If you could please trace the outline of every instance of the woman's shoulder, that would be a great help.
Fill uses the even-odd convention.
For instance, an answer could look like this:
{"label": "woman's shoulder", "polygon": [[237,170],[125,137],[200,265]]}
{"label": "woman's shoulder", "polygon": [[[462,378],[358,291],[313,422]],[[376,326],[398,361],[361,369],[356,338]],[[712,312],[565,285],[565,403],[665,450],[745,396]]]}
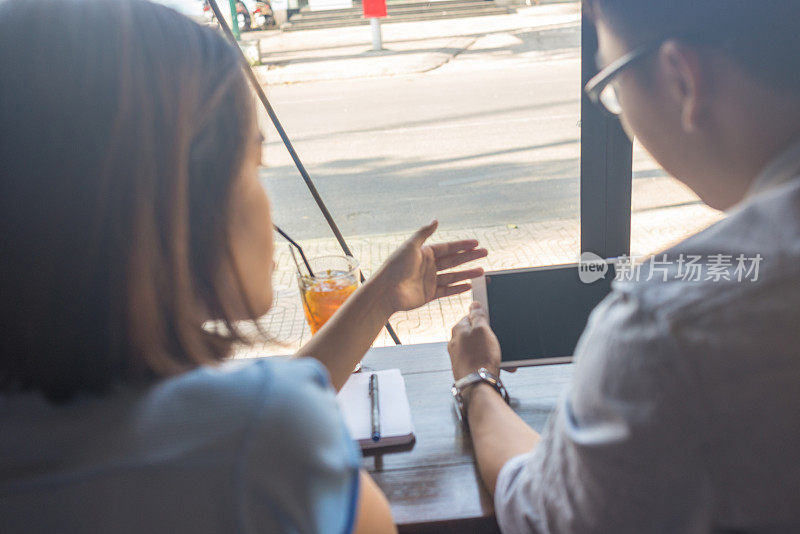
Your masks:
{"label": "woman's shoulder", "polygon": [[[263,531],[350,532],[354,523],[358,491],[358,475],[361,459],[360,452],[350,437],[339,409],[326,369],[314,359],[305,358],[291,361],[258,363],[256,367],[231,372],[269,374],[269,382],[262,392],[263,401],[252,414],[240,460],[240,501],[243,521],[250,526],[268,527]],[[265,495],[275,500],[272,504],[281,508],[279,515],[264,504]]]}
{"label": "woman's shoulder", "polygon": [[256,442],[267,440],[274,447],[288,447],[298,454],[304,447],[323,448],[351,442],[339,410],[335,392],[331,385],[327,369],[319,362],[312,358],[287,359],[283,358],[269,358],[243,364],[234,363],[226,367],[199,370],[197,379],[202,382],[207,380],[210,386],[202,388],[209,392],[219,387],[224,391],[221,395],[212,394],[218,402],[227,396],[240,397],[251,408],[248,412],[249,439]]}
{"label": "woman's shoulder", "polygon": [[293,359],[281,357],[253,360],[233,360],[216,367],[202,367],[160,382],[150,390],[149,395],[157,400],[166,397],[172,397],[178,400],[191,397],[196,401],[207,400],[215,402],[252,402],[254,396],[261,397],[285,393],[290,393],[298,388],[314,388],[329,389],[330,383],[326,369],[317,361],[309,358]]}
{"label": "woman's shoulder", "polygon": [[[186,433],[208,434],[211,428],[227,433],[231,439],[245,439],[253,425],[288,426],[296,420],[292,415],[299,413],[312,414],[329,412],[336,409],[335,394],[331,388],[326,369],[317,361],[309,358],[293,359],[276,357],[247,361],[232,361],[217,367],[202,367],[159,382],[136,395],[134,412],[142,427],[153,431],[155,427],[179,425]],[[287,440],[295,432],[287,429]]]}

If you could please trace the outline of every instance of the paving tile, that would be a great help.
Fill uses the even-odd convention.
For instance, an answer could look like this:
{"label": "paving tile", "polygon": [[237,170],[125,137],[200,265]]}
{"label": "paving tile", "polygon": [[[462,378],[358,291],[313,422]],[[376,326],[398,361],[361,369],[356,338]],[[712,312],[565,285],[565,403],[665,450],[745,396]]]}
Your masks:
{"label": "paving tile", "polygon": [[[554,220],[536,223],[441,231],[436,234],[435,241],[476,238],[489,250],[489,257],[476,263],[488,270],[505,269],[575,262],[580,254],[579,222],[575,220]],[[248,357],[294,353],[311,336],[302,311],[294,264],[288,249],[279,240],[276,255],[277,267],[274,278],[274,304],[272,310],[260,320],[260,325],[270,336],[270,340],[262,340],[236,351],[235,357]],[[719,220],[722,214],[700,204],[681,206],[635,212],[632,218],[632,253],[636,258],[652,254]],[[451,326],[465,314],[472,299],[468,293],[429,303],[418,310],[396,314],[391,320],[393,326],[404,345],[448,340]],[[371,274],[408,235],[402,234],[358,236],[347,239],[350,247],[362,266],[365,275]],[[333,238],[303,241],[303,247],[309,257],[341,253]],[[376,338],[374,346],[386,346],[394,343],[384,330]]]}

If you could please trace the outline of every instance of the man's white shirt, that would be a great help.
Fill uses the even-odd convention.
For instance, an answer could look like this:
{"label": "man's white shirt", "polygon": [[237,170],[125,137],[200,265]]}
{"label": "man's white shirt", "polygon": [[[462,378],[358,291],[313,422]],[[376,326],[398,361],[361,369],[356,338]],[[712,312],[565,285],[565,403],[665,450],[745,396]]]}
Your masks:
{"label": "man's white shirt", "polygon": [[[713,531],[800,532],[800,141],[774,160],[754,182],[745,200],[730,210],[727,218],[650,260],[659,262],[659,276],[637,281],[614,281],[613,291],[594,311],[576,349],[575,375],[534,452],[511,459],[499,473],[495,497],[497,520],[503,533],[705,533]],[[751,263],[749,277],[720,275],[720,260],[734,268],[744,258],[757,262],[755,280]],[[699,257],[702,270],[697,279],[685,279],[686,257]],[[648,261],[641,266],[642,273],[651,267]],[[708,276],[716,261],[716,275]]]}

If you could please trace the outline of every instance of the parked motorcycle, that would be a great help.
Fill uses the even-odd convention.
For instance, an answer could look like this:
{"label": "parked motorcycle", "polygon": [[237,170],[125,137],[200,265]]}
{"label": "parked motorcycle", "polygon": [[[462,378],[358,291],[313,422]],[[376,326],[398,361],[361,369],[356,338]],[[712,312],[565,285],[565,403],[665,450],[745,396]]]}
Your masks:
{"label": "parked motorcycle", "polygon": [[254,7],[252,17],[252,29],[256,30],[265,30],[271,27],[275,26],[275,18],[270,3],[267,1],[256,1]]}
{"label": "parked motorcycle", "polygon": [[[247,31],[251,29],[252,18],[249,10],[243,1],[237,0],[236,5],[236,9],[238,26],[241,31]],[[210,24],[216,23],[215,17],[208,1],[206,0],[204,3],[203,9],[205,20]]]}
{"label": "parked motorcycle", "polygon": [[252,18],[250,12],[247,7],[243,1],[236,1],[236,7],[239,30],[243,31],[247,31],[251,29]]}

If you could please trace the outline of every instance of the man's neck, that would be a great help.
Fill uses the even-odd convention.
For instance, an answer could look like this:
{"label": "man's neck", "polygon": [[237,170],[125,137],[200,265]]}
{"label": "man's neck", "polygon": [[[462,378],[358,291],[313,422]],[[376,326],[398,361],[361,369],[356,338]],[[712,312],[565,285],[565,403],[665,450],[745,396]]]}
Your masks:
{"label": "man's neck", "polygon": [[726,176],[726,190],[728,199],[722,199],[720,209],[726,209],[737,204],[746,197],[763,173],[773,161],[800,140],[800,103],[786,99],[778,99],[763,94],[763,98],[752,99],[750,106],[743,106],[734,113],[731,122],[726,125],[729,133],[726,137],[726,154],[722,158],[718,176]]}

